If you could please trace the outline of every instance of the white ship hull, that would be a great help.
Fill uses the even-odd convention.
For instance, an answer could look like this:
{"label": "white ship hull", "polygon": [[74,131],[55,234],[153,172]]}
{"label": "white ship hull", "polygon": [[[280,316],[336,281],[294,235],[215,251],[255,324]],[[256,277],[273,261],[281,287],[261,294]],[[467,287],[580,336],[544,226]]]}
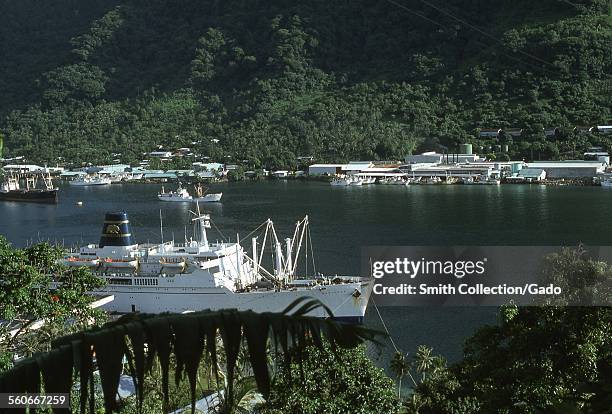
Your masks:
{"label": "white ship hull", "polygon": [[[296,299],[304,296],[317,299],[331,309],[335,319],[361,323],[364,317],[372,287],[372,281],[366,281],[336,285],[325,285],[307,288],[299,288],[295,290],[272,290],[237,293],[221,287],[202,288],[202,287],[169,288],[162,291],[156,286],[109,286],[95,293],[109,294],[114,295],[114,300],[103,307],[108,311],[121,313],[134,312],[153,313],[172,312],[181,313],[208,309],[215,310],[233,308],[241,310],[251,310],[255,312],[281,312]],[[310,316],[324,317],[328,316],[323,309],[317,309]]]}
{"label": "white ship hull", "polygon": [[[276,250],[272,272],[266,270],[260,262],[264,251],[257,252],[260,245],[265,247],[267,235],[277,237],[271,219],[264,222],[266,226],[264,237],[258,245],[257,237],[251,238],[253,253],[250,258],[239,243],[209,243],[205,229],[210,227],[210,216],[199,214],[199,206],[196,220],[200,234],[197,240],[186,240],[184,244],[177,244],[173,241],[159,244],[136,244],[132,237],[127,214],[122,212],[106,214],[99,245],[91,244],[80,248],[78,253],[70,255],[60,262],[65,263],[81,263],[89,267],[95,263],[101,264],[92,271],[107,283],[105,287],[91,293],[113,295],[115,299],[104,306],[109,311],[122,313],[133,312],[153,313],[198,311],[208,309],[215,310],[233,308],[258,312],[280,312],[299,297],[307,297],[318,299],[331,310],[333,317],[352,322],[362,322],[373,285],[373,280],[358,277],[336,276],[327,278],[319,274],[316,278],[299,278],[296,271],[297,259],[307,224],[308,216],[298,222],[295,233],[303,235],[298,239],[285,238],[286,254],[282,254],[280,242],[275,238]],[[320,317],[328,316],[323,309],[316,309],[309,315]]]}
{"label": "white ship hull", "polygon": [[220,201],[222,197],[222,193],[210,193],[212,194],[207,194],[201,197],[195,197],[194,196],[193,201],[202,202],[218,202]]}
{"label": "white ship hull", "polygon": [[191,202],[195,200],[190,196],[186,197],[178,195],[171,195],[169,193],[165,194],[158,194],[158,198],[160,201],[173,202]]}

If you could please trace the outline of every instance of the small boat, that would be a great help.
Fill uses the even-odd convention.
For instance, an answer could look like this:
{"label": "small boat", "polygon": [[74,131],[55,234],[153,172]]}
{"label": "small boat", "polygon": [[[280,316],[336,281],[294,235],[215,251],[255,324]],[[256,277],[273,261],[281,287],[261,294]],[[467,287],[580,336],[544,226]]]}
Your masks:
{"label": "small boat", "polygon": [[358,178],[353,178],[350,183],[349,185],[352,186],[361,186],[365,183],[364,182],[362,179]]}
{"label": "small boat", "polygon": [[330,185],[335,186],[347,186],[351,185],[352,179],[353,178],[347,177],[338,177],[330,182]]}
{"label": "small boat", "polygon": [[137,259],[121,259],[105,258],[102,262],[103,267],[113,269],[124,271],[129,270],[136,270],[139,263]]}
{"label": "small boat", "polygon": [[111,179],[107,177],[91,176],[85,176],[85,177],[70,181],[70,185],[75,186],[85,186],[106,185],[111,184]]}
{"label": "small boat", "polygon": [[441,184],[442,182],[441,178],[434,176],[432,177],[422,177],[419,181],[415,181],[415,183],[429,185],[434,185]]}
{"label": "small boat", "polygon": [[612,188],[612,178],[607,178],[603,180],[600,182],[601,187]]}
{"label": "small boat", "polygon": [[195,186],[196,197],[193,197],[192,201],[201,202],[218,202],[221,200],[223,193],[206,193],[207,189],[198,184],[199,185]]}
{"label": "small boat", "polygon": [[159,260],[161,266],[164,273],[183,273],[187,267],[187,262],[183,259],[180,260],[164,258]]}
{"label": "small boat", "polygon": [[462,180],[463,184],[472,185],[498,185],[501,183],[501,179],[492,178],[481,176],[480,176],[476,178],[476,179],[472,177],[464,177]]}
{"label": "small boat", "polygon": [[158,199],[162,201],[179,202],[218,202],[221,200],[223,193],[212,193],[206,194],[206,190],[200,185],[195,187],[196,197],[192,197],[187,190],[183,188],[179,185],[176,191],[165,192],[163,185],[162,190],[158,195]]}
{"label": "small boat", "polygon": [[95,268],[99,266],[101,261],[99,258],[84,258],[75,256],[71,256],[59,261],[64,265],[72,267],[81,267],[83,266],[88,267]]}
{"label": "small boat", "polygon": [[162,189],[158,196],[159,201],[179,202],[189,202],[193,201],[193,198],[186,189],[182,188],[180,184],[176,191],[165,192],[163,185]]}

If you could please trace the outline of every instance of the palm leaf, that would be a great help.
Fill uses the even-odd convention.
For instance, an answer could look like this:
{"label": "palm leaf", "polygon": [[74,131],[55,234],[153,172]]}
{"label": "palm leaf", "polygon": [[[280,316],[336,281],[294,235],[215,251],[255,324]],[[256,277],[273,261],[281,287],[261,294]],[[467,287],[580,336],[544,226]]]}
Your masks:
{"label": "palm leaf", "polygon": [[[152,368],[154,360],[158,359],[162,372],[162,392],[164,396],[164,406],[168,404],[168,381],[170,360],[173,354],[176,359],[175,381],[180,384],[185,373],[189,380],[192,408],[195,404],[197,371],[204,357],[211,363],[213,372],[217,375],[217,334],[221,337],[226,364],[227,392],[222,412],[230,413],[235,407],[234,382],[236,366],[242,343],[246,342],[249,360],[257,387],[264,397],[268,397],[271,381],[266,350],[269,339],[273,341],[276,353],[281,350],[286,360],[291,358],[288,352],[293,349],[302,370],[302,350],[309,342],[321,349],[324,340],[334,347],[350,348],[383,333],[359,326],[306,315],[322,306],[318,301],[300,298],[286,308],[286,313],[257,313],[232,309],[219,311],[203,311],[185,315],[154,315],[140,314],[123,317],[98,329],[61,338],[53,342],[52,351],[39,354],[34,358],[20,361],[10,370],[0,374],[0,392],[37,392],[41,389],[40,378],[42,372],[46,388],[55,392],[71,392],[73,369],[80,374],[81,412],[85,412],[89,401],[89,410],[93,413],[94,403],[93,381],[94,355],[100,374],[106,412],[116,411],[116,395],[124,357],[128,358],[137,389],[136,398],[142,404],[144,376]],[[130,350],[125,339],[130,341]]]}

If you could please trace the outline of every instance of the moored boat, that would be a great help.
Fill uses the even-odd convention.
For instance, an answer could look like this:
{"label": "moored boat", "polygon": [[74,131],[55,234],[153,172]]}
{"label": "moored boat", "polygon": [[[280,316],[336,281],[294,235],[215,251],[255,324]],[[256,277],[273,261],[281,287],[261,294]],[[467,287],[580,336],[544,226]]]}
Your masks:
{"label": "moored boat", "polygon": [[76,179],[72,181],[70,181],[70,185],[75,186],[89,186],[106,185],[111,184],[111,179],[107,177],[93,176],[84,176],[86,177]]}
{"label": "moored boat", "polygon": [[[324,276],[319,273],[312,276],[299,274],[298,264],[302,265],[304,239],[309,237],[308,216],[298,222],[292,238],[284,239],[284,253],[272,221],[268,219],[258,227],[258,233],[251,233],[252,255],[248,255],[239,243],[225,242],[209,243],[206,229],[211,228],[210,216],[199,212],[199,203],[195,215],[191,220],[194,225],[193,237],[186,239],[184,244],[172,242],[138,244],[134,240],[126,213],[107,213],[98,245],[90,244],[67,256],[65,263],[86,263],[93,260],[100,260],[100,266],[92,269],[93,273],[107,282],[105,286],[90,293],[111,295],[115,298],[104,306],[105,310],[123,313],[137,311],[149,313],[180,312],[232,308],[257,312],[280,312],[297,299],[304,297],[317,299],[332,310],[334,318],[350,322],[362,323],[373,286],[372,279],[353,276]],[[265,246],[275,246],[272,250],[273,270],[265,270],[263,260]],[[315,309],[308,314],[318,317],[329,317],[324,309]]]}
{"label": "moored boat", "polygon": [[43,187],[39,188],[37,176],[27,176],[22,179],[25,181],[25,188],[22,188],[20,182],[22,177],[18,176],[12,175],[5,178],[4,182],[0,186],[0,201],[30,202],[55,204],[58,203],[58,188],[54,187],[50,175],[42,175]]}
{"label": "moored boat", "polygon": [[189,202],[193,201],[193,198],[186,189],[184,189],[180,184],[176,191],[165,192],[163,185],[161,191],[158,195],[158,199],[161,201],[176,202]]}

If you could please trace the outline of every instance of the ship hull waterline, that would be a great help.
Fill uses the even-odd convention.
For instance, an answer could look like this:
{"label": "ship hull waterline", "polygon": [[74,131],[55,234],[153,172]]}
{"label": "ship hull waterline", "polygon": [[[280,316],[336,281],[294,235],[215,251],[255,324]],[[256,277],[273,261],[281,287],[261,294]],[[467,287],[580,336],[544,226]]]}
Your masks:
{"label": "ship hull waterline", "polygon": [[[222,287],[200,288],[195,287],[175,288],[175,292],[164,291],[160,292],[158,286],[108,286],[92,293],[96,294],[113,295],[115,299],[102,307],[105,311],[116,313],[124,313],[137,312],[154,314],[167,312],[176,313],[183,313],[204,310],[236,309],[241,310],[251,310],[258,313],[269,312],[281,312],[294,301],[301,297],[309,297],[318,300],[332,310],[334,320],[353,323],[362,323],[372,290],[373,282],[369,280],[360,282],[335,285],[323,285],[314,288],[290,290],[274,290],[256,291],[236,293]],[[329,316],[322,307],[308,314],[309,316],[324,317]]]}
{"label": "ship hull waterline", "polygon": [[57,190],[43,191],[27,191],[15,190],[17,191],[0,192],[0,201],[28,202],[36,203],[57,204],[58,202],[58,197]]}

